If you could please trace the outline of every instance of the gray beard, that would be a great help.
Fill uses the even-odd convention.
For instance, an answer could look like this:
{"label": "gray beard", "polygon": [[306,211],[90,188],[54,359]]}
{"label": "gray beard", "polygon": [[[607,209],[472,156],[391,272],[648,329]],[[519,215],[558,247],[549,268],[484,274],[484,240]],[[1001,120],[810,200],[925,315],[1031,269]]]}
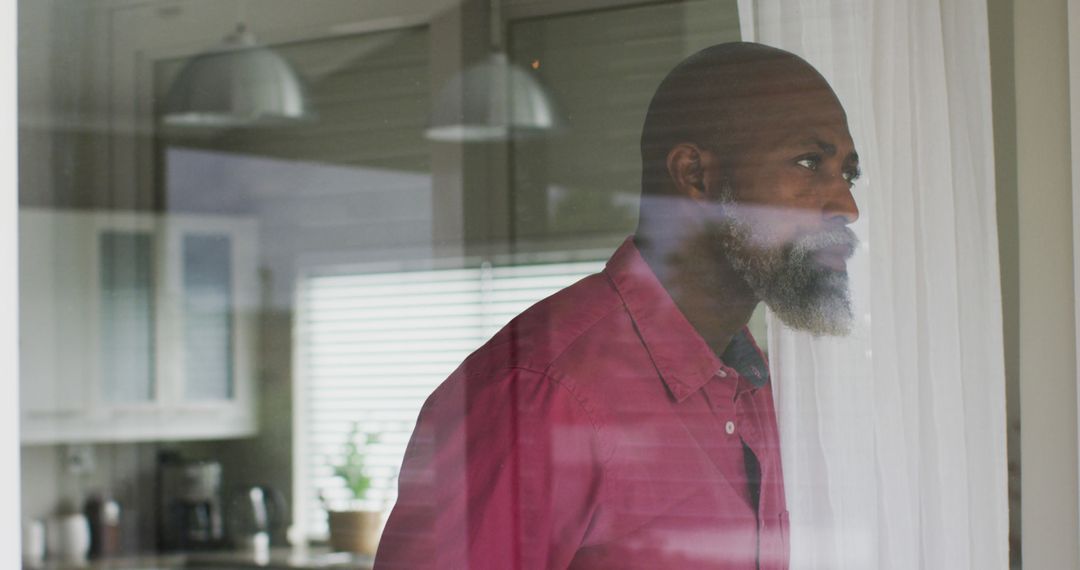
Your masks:
{"label": "gray beard", "polygon": [[760,243],[755,228],[737,218],[738,205],[728,204],[728,216],[716,226],[717,238],[725,256],[735,271],[742,277],[759,299],[767,305],[781,321],[790,327],[817,335],[843,336],[849,333],[854,319],[850,299],[847,273],[831,270],[819,264],[813,257],[814,252],[824,247],[847,244],[853,252],[858,240],[851,228],[843,226],[834,230],[803,237],[792,243],[773,249],[754,248],[753,243]]}

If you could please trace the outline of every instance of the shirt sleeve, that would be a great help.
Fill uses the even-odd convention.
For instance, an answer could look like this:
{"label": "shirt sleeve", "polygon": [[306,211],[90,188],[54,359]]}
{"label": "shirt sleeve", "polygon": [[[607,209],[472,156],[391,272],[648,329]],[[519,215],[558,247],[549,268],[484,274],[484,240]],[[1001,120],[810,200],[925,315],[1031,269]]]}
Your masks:
{"label": "shirt sleeve", "polygon": [[587,539],[588,527],[596,511],[602,484],[603,458],[597,430],[581,399],[566,385],[535,371],[509,368],[493,378],[471,379],[459,372],[440,387],[425,404],[408,447],[399,478],[399,499],[386,525],[374,566],[376,570],[410,569],[531,570],[566,568]]}

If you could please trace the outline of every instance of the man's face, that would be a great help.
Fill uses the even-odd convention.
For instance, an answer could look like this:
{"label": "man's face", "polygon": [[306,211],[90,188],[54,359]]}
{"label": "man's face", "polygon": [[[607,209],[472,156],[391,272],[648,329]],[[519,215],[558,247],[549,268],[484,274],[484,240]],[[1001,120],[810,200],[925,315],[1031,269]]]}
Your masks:
{"label": "man's face", "polygon": [[849,226],[859,215],[851,191],[852,182],[858,174],[858,159],[843,110],[828,87],[793,94],[760,104],[759,108],[745,114],[739,126],[739,146],[728,169],[716,164],[707,172],[712,188],[721,188],[713,229],[728,261],[767,305],[788,325],[817,334],[846,334],[852,321],[846,265],[858,241]]}

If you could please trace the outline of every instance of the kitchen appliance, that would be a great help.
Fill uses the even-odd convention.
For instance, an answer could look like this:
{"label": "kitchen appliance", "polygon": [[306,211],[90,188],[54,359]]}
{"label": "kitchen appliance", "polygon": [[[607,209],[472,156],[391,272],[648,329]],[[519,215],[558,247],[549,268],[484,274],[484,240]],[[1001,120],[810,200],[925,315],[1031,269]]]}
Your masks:
{"label": "kitchen appliance", "polygon": [[258,552],[268,547],[272,537],[280,536],[288,520],[287,504],[281,492],[269,486],[252,486],[240,489],[231,495],[228,505],[227,520],[228,532],[234,546]]}
{"label": "kitchen appliance", "polygon": [[212,461],[180,461],[173,457],[163,458],[160,467],[160,508],[159,545],[162,550],[197,550],[224,546],[223,514],[220,490],[222,469],[219,463]]}

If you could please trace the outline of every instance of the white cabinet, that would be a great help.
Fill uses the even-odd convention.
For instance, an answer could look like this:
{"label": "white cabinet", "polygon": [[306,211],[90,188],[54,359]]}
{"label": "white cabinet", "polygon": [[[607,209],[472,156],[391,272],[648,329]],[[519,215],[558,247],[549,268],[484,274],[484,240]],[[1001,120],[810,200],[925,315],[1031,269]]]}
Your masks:
{"label": "white cabinet", "polygon": [[20,214],[20,271],[21,423],[23,443],[156,440],[237,437],[255,433],[253,387],[257,298],[255,221],[243,217],[65,212],[25,209]]}
{"label": "white cabinet", "polygon": [[66,214],[41,215],[35,212],[20,216],[20,251],[19,269],[20,291],[20,408],[23,418],[43,422],[61,422],[83,412],[89,395],[84,372],[89,368],[90,310],[90,258],[84,250],[86,237],[92,233],[91,219],[86,216]]}

